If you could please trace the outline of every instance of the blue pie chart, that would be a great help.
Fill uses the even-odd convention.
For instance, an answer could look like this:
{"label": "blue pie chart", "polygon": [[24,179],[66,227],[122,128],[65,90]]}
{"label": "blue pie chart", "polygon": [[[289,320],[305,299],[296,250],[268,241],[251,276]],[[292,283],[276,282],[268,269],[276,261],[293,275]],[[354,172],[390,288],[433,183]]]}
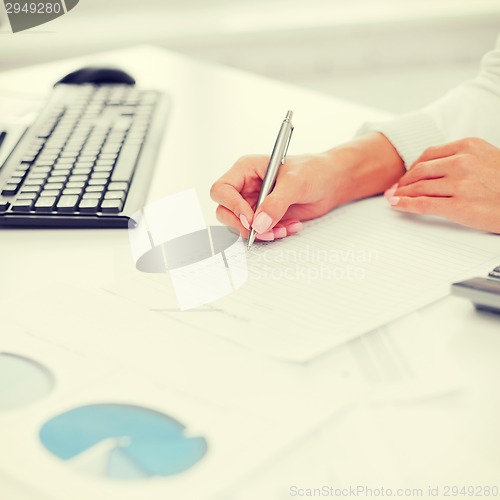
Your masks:
{"label": "blue pie chart", "polygon": [[75,408],[54,417],[43,425],[39,434],[43,446],[51,453],[79,472],[115,479],[138,479],[152,477],[167,477],[185,472],[201,460],[207,452],[208,447],[205,438],[189,436],[184,425],[165,414],[142,407],[122,404],[97,404]]}

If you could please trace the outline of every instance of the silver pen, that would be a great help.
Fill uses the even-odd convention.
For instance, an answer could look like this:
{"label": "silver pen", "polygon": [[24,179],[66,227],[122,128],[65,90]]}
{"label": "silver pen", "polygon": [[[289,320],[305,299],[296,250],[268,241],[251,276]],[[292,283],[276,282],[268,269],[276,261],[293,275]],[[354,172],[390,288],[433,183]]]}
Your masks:
{"label": "silver pen", "polygon": [[[273,148],[265,176],[262,183],[261,189],[257,203],[256,210],[262,203],[267,196],[273,189],[280,166],[284,164],[286,155],[294,128],[291,122],[293,111],[288,111],[286,116],[281,126]],[[248,238],[247,249],[249,250],[255,241],[256,233],[252,227]]]}

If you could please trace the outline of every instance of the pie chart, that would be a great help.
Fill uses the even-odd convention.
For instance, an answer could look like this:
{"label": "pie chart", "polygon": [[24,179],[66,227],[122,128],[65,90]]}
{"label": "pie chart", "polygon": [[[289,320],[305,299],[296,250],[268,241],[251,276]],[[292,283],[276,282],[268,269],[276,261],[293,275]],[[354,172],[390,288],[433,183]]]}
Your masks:
{"label": "pie chart", "polygon": [[201,460],[207,452],[207,441],[202,437],[194,437],[187,434],[185,426],[176,420],[164,414],[143,407],[121,404],[97,404],[78,407],[56,416],[42,426],[39,436],[44,447],[51,453],[79,472],[115,479],[138,479],[152,477],[167,477],[185,472]]}
{"label": "pie chart", "polygon": [[47,396],[52,390],[54,386],[54,380],[50,372],[44,367],[38,363],[30,359],[11,353],[0,353],[0,411],[6,411],[17,410],[30,405]]}

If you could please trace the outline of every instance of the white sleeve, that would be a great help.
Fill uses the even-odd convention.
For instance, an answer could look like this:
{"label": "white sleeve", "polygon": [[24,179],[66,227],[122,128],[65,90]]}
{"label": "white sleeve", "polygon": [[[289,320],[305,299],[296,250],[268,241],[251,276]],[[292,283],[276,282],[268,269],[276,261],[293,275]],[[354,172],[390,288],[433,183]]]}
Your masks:
{"label": "white sleeve", "polygon": [[495,49],[484,56],[482,60],[480,73],[475,79],[464,83],[453,89],[439,99],[418,111],[405,114],[390,121],[378,123],[367,123],[359,130],[357,135],[371,131],[377,131],[383,133],[392,143],[402,158],[408,168],[427,147],[467,137],[479,137],[500,148],[500,36]]}

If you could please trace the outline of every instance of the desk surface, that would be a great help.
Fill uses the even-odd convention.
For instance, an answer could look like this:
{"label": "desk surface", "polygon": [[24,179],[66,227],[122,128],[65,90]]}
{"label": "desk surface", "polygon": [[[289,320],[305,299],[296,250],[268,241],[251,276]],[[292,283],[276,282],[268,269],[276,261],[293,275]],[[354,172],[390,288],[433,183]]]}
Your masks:
{"label": "desk surface", "polygon": [[[289,487],[319,487],[340,476],[344,485],[369,484],[390,487],[396,483],[427,490],[428,486],[494,486],[500,484],[500,394],[496,386],[500,377],[500,321],[497,317],[477,313],[467,301],[449,297],[418,312],[424,328],[446,343],[449,360],[456,364],[462,377],[460,390],[446,396],[398,405],[361,405],[339,415],[264,470],[257,473],[229,494],[228,498],[289,498]],[[296,133],[289,153],[323,150],[348,139],[364,120],[383,118],[384,113],[263,78],[190,60],[152,47],[138,47],[129,49],[7,72],[0,75],[0,90],[43,95],[58,78],[76,68],[88,64],[110,64],[122,67],[136,76],[139,85],[167,90],[172,97],[172,112],[149,197],[153,200],[184,187],[196,186],[205,213],[214,213],[214,206],[208,195],[209,185],[238,157],[247,152],[268,152],[283,110],[294,109]],[[1,232],[2,250],[0,299],[4,305],[14,297],[21,299],[27,293],[49,308],[53,305],[44,291],[54,285],[70,290],[75,283],[86,289],[99,288],[113,278],[116,253],[127,244],[127,233],[118,231],[24,231],[8,229]],[[9,478],[0,471],[2,486],[9,499],[41,498],[29,486]],[[55,329],[68,328],[54,314]],[[322,363],[335,362],[335,352],[322,358]],[[0,307],[2,317],[12,319],[5,307]],[[25,308],[28,314],[33,305],[28,301]],[[176,183],[169,182],[174,174]]]}

